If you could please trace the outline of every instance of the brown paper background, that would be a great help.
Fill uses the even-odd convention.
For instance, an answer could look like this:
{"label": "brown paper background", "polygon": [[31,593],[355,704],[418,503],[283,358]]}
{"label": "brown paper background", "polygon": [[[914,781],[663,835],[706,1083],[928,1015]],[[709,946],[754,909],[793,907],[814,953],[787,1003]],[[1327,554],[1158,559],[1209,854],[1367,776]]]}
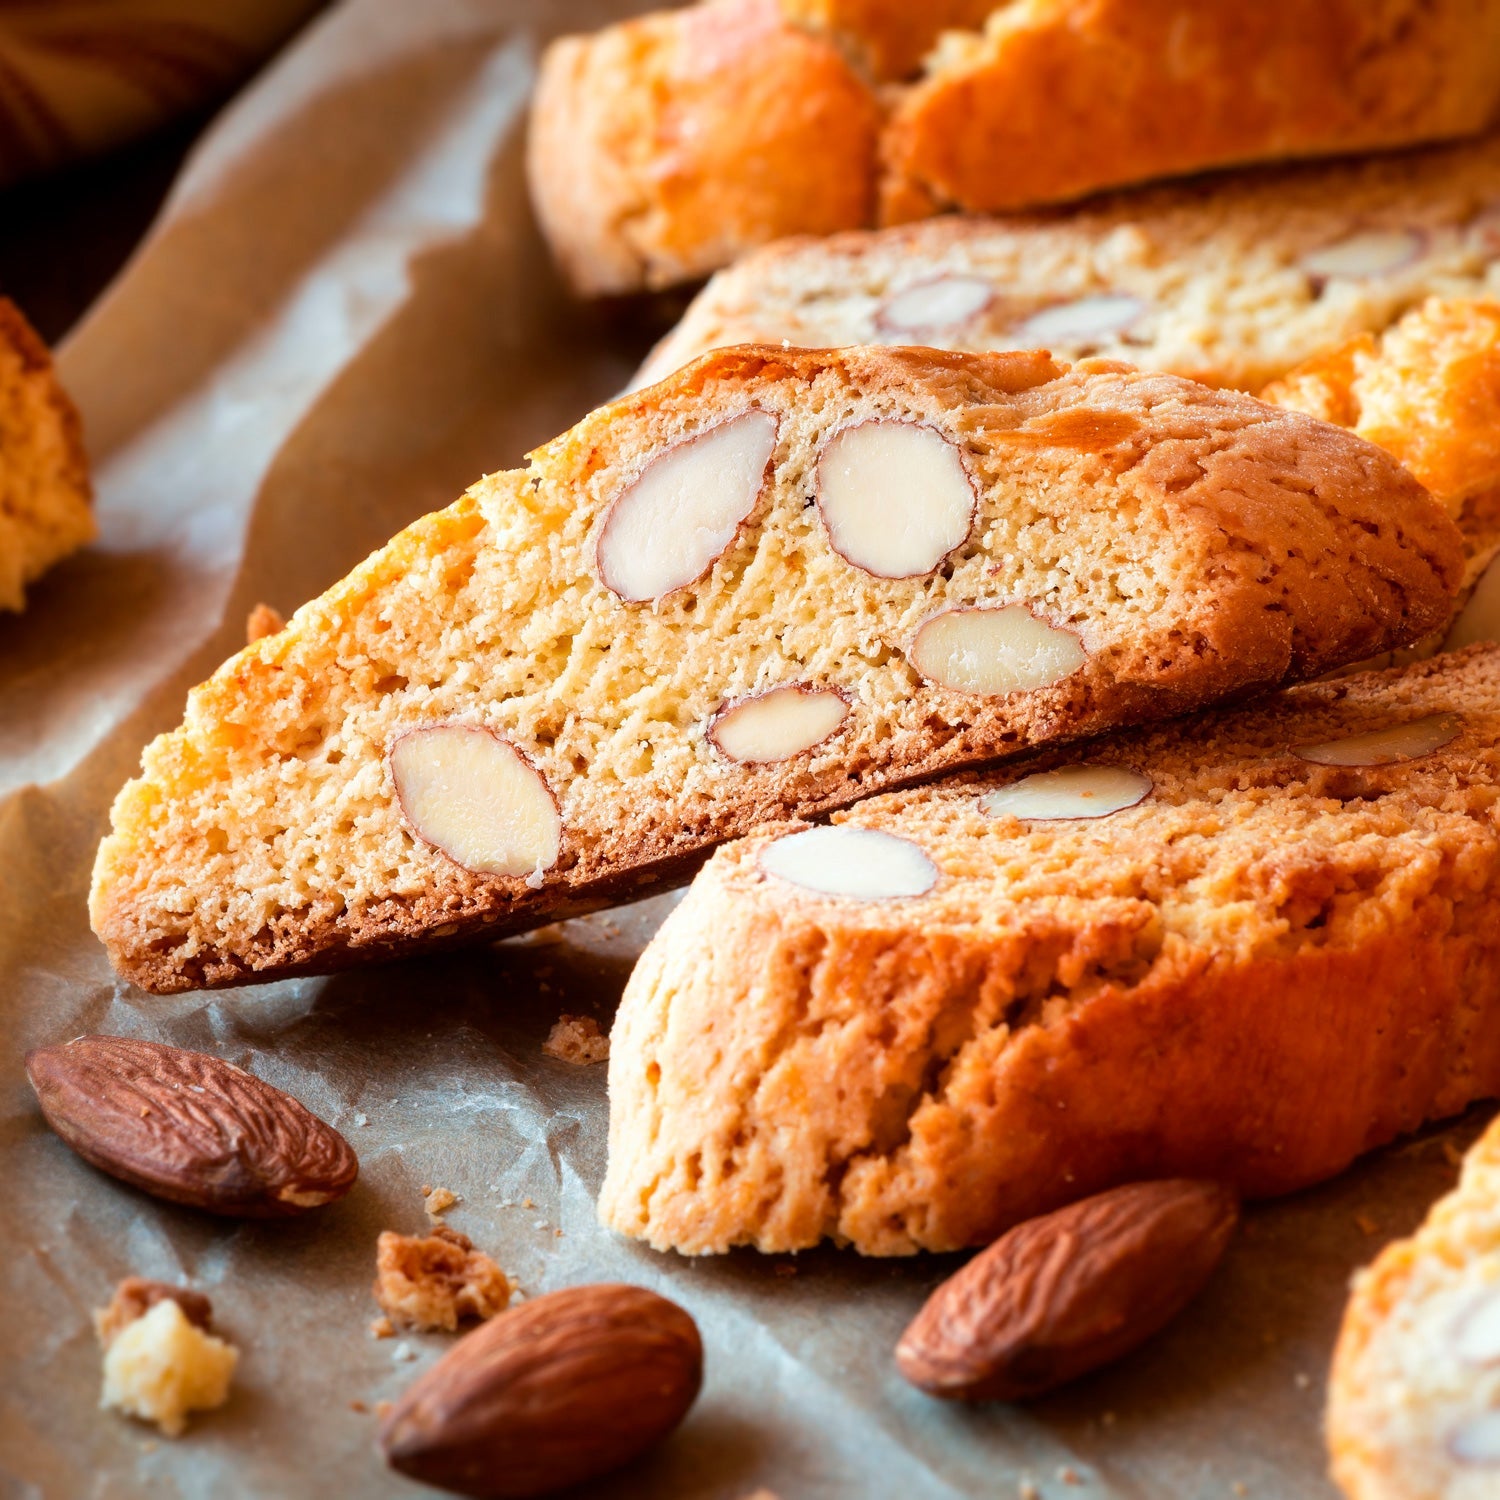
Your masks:
{"label": "brown paper background", "polygon": [[[25,616],[0,618],[0,1248],[0,1497],[380,1497],[419,1493],[373,1454],[374,1418],[349,1407],[392,1397],[449,1345],[443,1336],[376,1341],[367,1334],[375,1233],[421,1225],[420,1184],[444,1184],[463,1199],[448,1217],[536,1293],[586,1280],[625,1279],[664,1291],[697,1316],[707,1343],[707,1386],[685,1426],[659,1453],[588,1494],[737,1500],[764,1485],[784,1500],[1015,1495],[1024,1479],[1050,1500],[1330,1497],[1319,1435],[1322,1386],[1348,1276],[1454,1180],[1446,1146],[1468,1144],[1486,1113],[1379,1154],[1330,1186],[1254,1210],[1221,1273],[1177,1325],[1135,1357],[1031,1408],[949,1409],[903,1386],[889,1360],[898,1332],[956,1258],[868,1261],[831,1249],[773,1261],[746,1253],[696,1262],[651,1253],[600,1231],[591,1208],[604,1163],[604,1069],[568,1067],[539,1052],[560,1010],[609,1019],[633,957],[672,898],[568,925],[560,942],[525,941],[348,975],[158,1000],[115,981],[85,919],[88,868],[112,798],[149,736],[178,722],[184,691],[240,644],[247,608],[263,599],[289,612],[415,516],[449,501],[482,470],[506,467],[623,385],[650,338],[642,321],[566,302],[529,219],[521,175],[521,126],[538,43],[554,31],[592,26],[630,7],[577,0],[347,0],[317,23],[210,131],[140,253],[62,351],[61,370],[83,410],[98,480],[101,541],[39,584]],[[156,1203],[87,1168],[41,1122],[20,1067],[24,1049],[95,1029],[215,1052],[290,1090],[347,1134],[361,1157],[361,1182],[341,1204],[291,1224],[235,1224]],[[100,1361],[87,1314],[129,1272],[200,1286],[243,1355],[231,1403],[174,1443],[97,1408]]]}

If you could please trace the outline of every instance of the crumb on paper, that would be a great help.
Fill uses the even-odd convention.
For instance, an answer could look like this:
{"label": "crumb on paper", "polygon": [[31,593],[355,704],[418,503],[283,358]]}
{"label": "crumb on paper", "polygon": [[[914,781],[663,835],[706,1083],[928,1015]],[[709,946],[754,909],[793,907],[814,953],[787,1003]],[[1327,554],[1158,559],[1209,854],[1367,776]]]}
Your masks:
{"label": "crumb on paper", "polygon": [[363,1414],[368,1413],[369,1409],[367,1403],[360,1399],[356,1398],[349,1401],[349,1409],[354,1412]]}
{"label": "crumb on paper", "polygon": [[1061,1466],[1056,1473],[1060,1482],[1072,1486],[1081,1485],[1085,1482],[1076,1470],[1069,1466]]}
{"label": "crumb on paper", "polygon": [[391,1400],[381,1400],[376,1403],[375,1408],[375,1415],[383,1421],[386,1416],[392,1408],[394,1404]]}
{"label": "crumb on paper", "polygon": [[188,1412],[213,1409],[225,1403],[239,1355],[234,1347],[191,1322],[178,1301],[165,1297],[115,1333],[104,1354],[104,1382],[100,1406],[155,1423],[166,1436],[176,1437],[186,1429]]}
{"label": "crumb on paper", "polygon": [[444,1187],[424,1185],[422,1189],[424,1200],[424,1210],[428,1217],[435,1220],[461,1201],[458,1195]]}
{"label": "crumb on paper", "polygon": [[564,1232],[562,1228],[558,1227],[553,1230],[554,1237],[563,1237]]}
{"label": "crumb on paper", "polygon": [[534,1209],[535,1205],[533,1201],[530,1197],[527,1197],[522,1200],[521,1206],[526,1209]]}
{"label": "crumb on paper", "polygon": [[383,1339],[393,1337],[395,1333],[395,1328],[390,1318],[383,1315],[370,1323],[369,1330],[372,1336],[377,1339]]}
{"label": "crumb on paper", "polygon": [[356,1127],[362,1128],[369,1125],[369,1117],[363,1112],[356,1112],[352,1119]]}
{"label": "crumb on paper", "polygon": [[565,1014],[559,1016],[543,1045],[543,1052],[563,1062],[582,1066],[606,1061],[609,1055],[609,1039],[593,1017]]}
{"label": "crumb on paper", "polygon": [[1040,1493],[1035,1483],[1028,1479],[1023,1479],[1018,1485],[1018,1500],[1041,1500]]}
{"label": "crumb on paper", "polygon": [[394,1346],[391,1352],[393,1362],[401,1363],[415,1360],[418,1356],[417,1351],[404,1341],[400,1341]]}
{"label": "crumb on paper", "polygon": [[259,640],[278,633],[285,628],[285,620],[281,613],[273,607],[263,602],[257,602],[249,612],[246,622],[246,644],[253,644]]}
{"label": "crumb on paper", "polygon": [[1374,1236],[1380,1232],[1380,1226],[1377,1220],[1370,1214],[1364,1211],[1354,1214],[1354,1222],[1363,1234],[1367,1236]]}
{"label": "crumb on paper", "polygon": [[1294,1377],[1294,1383],[1298,1389],[1304,1390],[1309,1388],[1311,1383],[1310,1377],[1305,1372],[1298,1372]]}
{"label": "crumb on paper", "polygon": [[373,1288],[375,1299],[387,1316],[386,1321],[414,1329],[455,1331],[463,1320],[485,1321],[505,1309],[514,1291],[514,1281],[488,1256],[474,1249],[469,1238],[443,1225],[427,1235],[402,1235],[388,1230],[381,1233],[376,1246],[377,1275]]}

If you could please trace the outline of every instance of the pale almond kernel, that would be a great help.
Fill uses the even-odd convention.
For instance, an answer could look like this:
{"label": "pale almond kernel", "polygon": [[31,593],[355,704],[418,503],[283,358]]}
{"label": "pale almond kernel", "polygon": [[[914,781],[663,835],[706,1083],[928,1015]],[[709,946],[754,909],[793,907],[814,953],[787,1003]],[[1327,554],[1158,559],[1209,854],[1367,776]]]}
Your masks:
{"label": "pale almond kernel", "polygon": [[893,579],[921,576],[932,571],[970,536],[977,507],[976,488],[958,446],[933,427],[909,421],[876,419],[841,428],[825,444],[817,462],[817,502],[831,547],[851,564],[875,576]]}
{"label": "pale almond kernel", "polygon": [[975,277],[946,275],[918,283],[888,298],[876,313],[876,326],[887,331],[899,333],[943,331],[967,323],[986,309],[994,298],[994,287],[988,282]]}
{"label": "pale almond kernel", "polygon": [[1034,774],[978,798],[979,811],[989,816],[1006,816],[1035,821],[1100,818],[1139,804],[1152,790],[1152,780],[1128,768],[1115,766],[1074,766]]}
{"label": "pale almond kernel", "polygon": [[1121,293],[1104,293],[1087,296],[1041,309],[1009,330],[1009,338],[1019,347],[1048,347],[1054,344],[1069,345],[1112,336],[1126,331],[1145,311],[1145,303],[1135,296]]}
{"label": "pale almond kernel", "polygon": [[916,631],[908,656],[915,669],[929,680],[957,691],[993,696],[1050,686],[1083,666],[1087,655],[1077,635],[1038,620],[1024,605],[958,607],[932,616]]}
{"label": "pale almond kernel", "polygon": [[1469,597],[1451,626],[1443,644],[1443,651],[1453,651],[1472,644],[1500,640],[1500,557],[1496,557],[1483,571]]}
{"label": "pale almond kernel", "polygon": [[1500,1290],[1491,1290],[1477,1306],[1468,1307],[1456,1333],[1454,1348],[1460,1359],[1471,1365],[1486,1366],[1500,1363]]}
{"label": "pale almond kernel", "polygon": [[1453,1431],[1447,1444],[1450,1455],[1461,1464],[1478,1467],[1500,1466],[1500,1411],[1489,1410],[1470,1417]]}
{"label": "pale almond kernel", "polygon": [[813,828],[779,838],[761,851],[758,862],[763,872],[818,894],[866,900],[909,898],[925,895],[937,883],[938,869],[925,851],[909,840],[879,831],[846,825]]}
{"label": "pale almond kernel", "polygon": [[563,822],[551,791],[540,774],[512,745],[492,731],[475,725],[443,724],[407,731],[394,741],[389,757],[396,794],[408,825],[418,837],[473,873],[502,876],[537,876],[557,862]]}
{"label": "pale almond kernel", "polygon": [[703,577],[729,546],[754,511],[764,490],[778,434],[778,420],[768,412],[753,408],[665,449],[609,504],[596,543],[596,562],[601,583],[627,603],[654,601]]}
{"label": "pale almond kernel", "polygon": [[1415,261],[1425,249],[1425,236],[1416,229],[1366,229],[1303,256],[1299,263],[1301,269],[1317,282],[1338,278],[1363,278],[1389,274]]}
{"label": "pale almond kernel", "polygon": [[784,761],[816,747],[835,733],[846,720],[850,707],[839,692],[793,683],[729,703],[714,714],[706,735],[724,757],[741,764],[766,764]]}
{"label": "pale almond kernel", "polygon": [[1463,728],[1461,717],[1450,713],[1436,713],[1396,725],[1331,741],[1293,747],[1298,758],[1315,764],[1356,767],[1376,767],[1407,761],[1433,753],[1456,738]]}

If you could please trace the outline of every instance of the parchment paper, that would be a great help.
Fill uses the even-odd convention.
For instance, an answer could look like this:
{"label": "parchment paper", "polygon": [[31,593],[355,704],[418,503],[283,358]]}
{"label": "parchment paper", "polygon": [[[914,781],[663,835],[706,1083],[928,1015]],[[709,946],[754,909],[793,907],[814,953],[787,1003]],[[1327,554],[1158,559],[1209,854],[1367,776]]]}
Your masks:
{"label": "parchment paper", "polygon": [[[374,1455],[374,1402],[392,1397],[451,1344],[446,1337],[371,1338],[374,1236],[422,1226],[421,1184],[445,1185],[463,1200],[448,1217],[536,1293],[585,1280],[624,1279],[660,1289],[693,1311],[707,1341],[707,1386],[687,1423],[658,1454],[589,1494],[737,1499],[765,1486],[782,1499],[1016,1495],[1027,1481],[1047,1498],[1330,1497],[1319,1434],[1323,1381],[1349,1272],[1419,1220],[1486,1113],[1383,1152],[1329,1187],[1254,1210],[1226,1265],[1181,1321],[1136,1357],[1030,1408],[950,1409],[903,1386],[889,1359],[900,1329],[957,1258],[868,1261],[831,1249],[775,1260],[744,1254],[696,1262],[651,1253],[600,1231],[591,1204],[604,1166],[605,1072],[544,1057],[540,1043],[562,1010],[609,1019],[633,957],[672,898],[568,925],[560,941],[532,940],[341,976],[160,1000],[115,982],[84,914],[89,867],[111,800],[150,735],[179,721],[184,690],[241,643],[245,611],[260,598],[289,611],[418,514],[448,502],[481,471],[508,466],[624,384],[651,334],[611,312],[568,305],[530,222],[521,177],[521,126],[538,44],[554,31],[596,26],[629,6],[538,0],[347,0],[319,22],[215,125],[137,258],[63,350],[62,373],[82,406],[97,472],[102,540],[40,584],[25,616],[0,618],[0,1135],[6,1191],[0,1201],[0,1494],[31,1497],[377,1497],[418,1494]],[[23,1077],[22,1051],[91,1030],[149,1037],[220,1054],[290,1090],[347,1134],[361,1158],[361,1182],[340,1205],[289,1224],[234,1224],[159,1204],[89,1169],[45,1129]],[[99,1355],[87,1316],[129,1272],[200,1286],[243,1355],[231,1403],[174,1443],[98,1408]]]}

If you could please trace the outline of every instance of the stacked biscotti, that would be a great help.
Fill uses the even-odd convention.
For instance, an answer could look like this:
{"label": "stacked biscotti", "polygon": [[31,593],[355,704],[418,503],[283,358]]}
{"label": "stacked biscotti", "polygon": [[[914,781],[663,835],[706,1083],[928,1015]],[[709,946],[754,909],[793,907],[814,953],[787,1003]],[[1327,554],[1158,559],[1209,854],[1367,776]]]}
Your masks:
{"label": "stacked biscotti", "polygon": [[695,279],[778,237],[897,223],[953,209],[993,213],[1076,200],[1104,189],[1239,164],[1401,147],[1476,134],[1494,119],[1500,99],[1500,4],[1495,0],[1327,0],[1316,6],[1280,0],[1247,7],[1187,0],[1045,0],[999,5],[963,0],[914,7],[885,0],[709,0],[556,42],[544,58],[532,113],[528,172],[538,217],[571,284],[583,294],[623,293]]}

